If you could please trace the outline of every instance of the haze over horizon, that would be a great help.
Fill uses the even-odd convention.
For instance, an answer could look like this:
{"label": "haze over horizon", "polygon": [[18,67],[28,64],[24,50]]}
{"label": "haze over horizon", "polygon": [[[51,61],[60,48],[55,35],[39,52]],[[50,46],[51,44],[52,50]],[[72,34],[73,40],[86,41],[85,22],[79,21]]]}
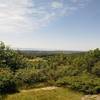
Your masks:
{"label": "haze over horizon", "polygon": [[98,48],[100,48],[100,0],[8,0],[10,1],[4,0],[0,0],[0,41],[4,41],[7,45],[9,45],[13,48],[31,48],[45,50],[84,50],[82,51],[87,50]]}

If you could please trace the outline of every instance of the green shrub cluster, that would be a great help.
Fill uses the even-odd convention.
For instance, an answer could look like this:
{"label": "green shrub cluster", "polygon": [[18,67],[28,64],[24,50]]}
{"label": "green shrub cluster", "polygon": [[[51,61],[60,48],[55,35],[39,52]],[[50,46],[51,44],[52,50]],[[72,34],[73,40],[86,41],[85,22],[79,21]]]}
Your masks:
{"label": "green shrub cluster", "polygon": [[12,93],[17,91],[17,87],[15,82],[14,79],[13,73],[7,68],[0,68],[0,92],[1,94],[6,93]]}
{"label": "green shrub cluster", "polygon": [[[32,55],[28,55],[28,58],[19,51],[17,51],[13,50],[6,46],[5,45],[2,41],[0,44],[0,93],[8,93],[16,91],[21,88],[28,88],[39,83],[45,83],[48,85],[53,85],[69,87],[70,88],[79,91],[89,94],[100,93],[100,50],[98,49],[93,50],[88,52],[76,53],[72,54],[68,54],[60,53],[62,54],[57,54],[42,56],[40,54],[40,59],[38,54],[38,56],[36,56],[36,55],[32,57]],[[33,59],[28,59],[30,58],[35,58]]]}
{"label": "green shrub cluster", "polygon": [[93,94],[100,93],[100,78],[91,77],[86,75],[84,76],[85,75],[81,76],[76,76],[68,77],[64,77],[56,81],[56,84],[59,86],[64,86],[68,87],[77,91],[83,92],[89,94]]}
{"label": "green shrub cluster", "polygon": [[24,58],[24,56],[19,54],[17,51],[13,50],[6,46],[5,45],[3,42],[0,42],[0,94],[3,93],[8,93],[15,92],[19,89],[17,89],[17,84],[15,80],[15,74],[16,70],[32,66],[32,65],[28,60],[27,58]]}

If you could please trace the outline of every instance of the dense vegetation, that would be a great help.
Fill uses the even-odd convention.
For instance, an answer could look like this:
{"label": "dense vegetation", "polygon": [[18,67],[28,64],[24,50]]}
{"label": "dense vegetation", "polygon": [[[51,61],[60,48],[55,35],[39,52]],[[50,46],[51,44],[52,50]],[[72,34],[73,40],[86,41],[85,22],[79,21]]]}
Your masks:
{"label": "dense vegetation", "polygon": [[38,56],[29,54],[26,57],[26,54],[19,51],[17,51],[13,50],[6,46],[5,45],[2,41],[0,44],[0,93],[8,93],[17,91],[22,88],[29,88],[33,87],[37,84],[39,83],[43,83],[46,85],[53,85],[63,87],[67,87],[76,91],[85,92],[83,93],[91,94],[100,93],[100,51],[99,49],[91,50],[88,52],[73,53],[71,54],[59,53],[42,56],[39,57],[39,54]]}

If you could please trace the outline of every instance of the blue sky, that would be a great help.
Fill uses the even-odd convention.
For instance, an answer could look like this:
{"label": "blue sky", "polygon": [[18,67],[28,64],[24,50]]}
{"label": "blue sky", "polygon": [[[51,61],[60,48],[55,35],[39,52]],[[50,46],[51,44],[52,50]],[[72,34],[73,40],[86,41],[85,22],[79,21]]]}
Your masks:
{"label": "blue sky", "polygon": [[12,46],[10,47],[23,48],[32,48],[45,50],[87,50],[96,48],[100,48],[100,5],[100,0],[9,0],[9,2],[6,0],[0,0],[0,41],[4,41],[6,44]]}

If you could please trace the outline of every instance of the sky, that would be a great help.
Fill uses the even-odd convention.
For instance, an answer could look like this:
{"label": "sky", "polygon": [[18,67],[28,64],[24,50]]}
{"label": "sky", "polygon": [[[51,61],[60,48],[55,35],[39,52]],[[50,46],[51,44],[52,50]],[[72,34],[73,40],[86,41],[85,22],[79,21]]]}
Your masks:
{"label": "sky", "polygon": [[0,41],[4,42],[8,45],[13,48],[30,48],[42,50],[88,50],[98,48],[100,48],[100,0],[0,0]]}

